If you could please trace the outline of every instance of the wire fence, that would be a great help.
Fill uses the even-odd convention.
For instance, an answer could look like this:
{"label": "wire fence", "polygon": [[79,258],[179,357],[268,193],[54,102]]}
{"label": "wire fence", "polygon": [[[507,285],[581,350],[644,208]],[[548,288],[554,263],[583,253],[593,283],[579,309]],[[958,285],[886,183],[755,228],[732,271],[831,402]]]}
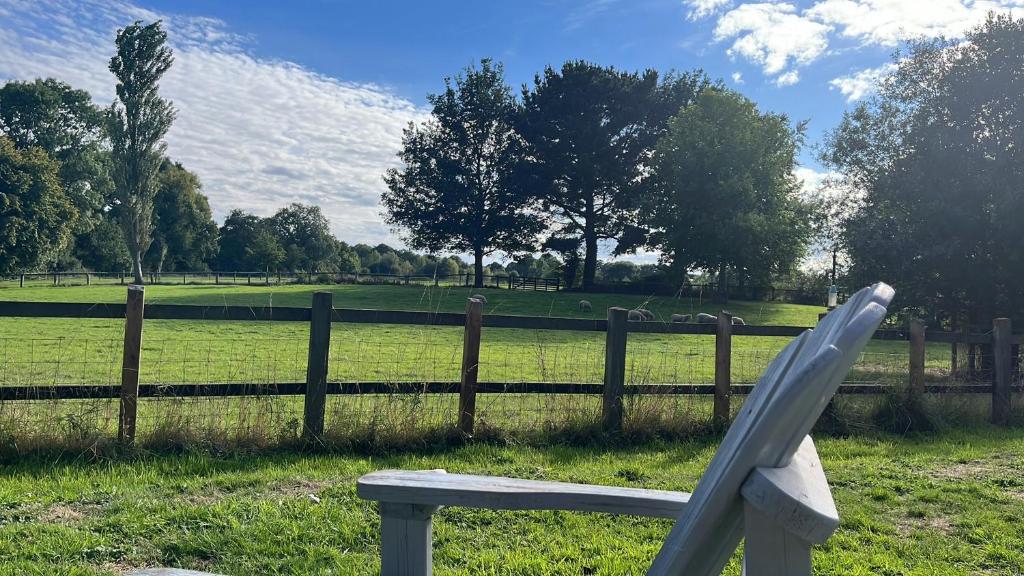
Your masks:
{"label": "wire fence", "polygon": [[[139,400],[139,441],[161,444],[198,443],[263,446],[297,439],[302,430],[303,400],[296,385],[305,381],[308,346],[306,335],[234,336],[191,334],[192,323],[162,320],[179,328],[180,336],[145,340],[139,382],[169,390],[168,394]],[[452,430],[458,418],[458,393],[463,347],[462,328],[451,326],[340,325],[330,340],[330,382],[350,385],[349,392],[328,395],[326,411],[326,435],[341,442],[414,444]],[[476,403],[480,432],[518,435],[592,428],[600,419],[605,353],[604,333],[492,328],[480,350],[479,382],[488,385]],[[711,390],[715,380],[715,337],[710,335],[632,334],[627,348],[626,385],[648,387],[646,393],[626,395],[626,432],[663,429],[683,431],[704,427],[711,419]],[[123,325],[112,322],[109,328],[57,338],[0,338],[0,388],[19,386],[117,387],[121,380]],[[113,397],[0,401],[0,441],[19,448],[51,444],[91,444],[117,435],[118,401]],[[925,379],[927,384],[991,388],[993,357],[984,347],[930,343],[926,350]],[[909,349],[907,341],[873,341],[845,380],[847,385],[880,386],[895,392],[907,386]],[[740,408],[744,395],[790,338],[781,337],[735,338],[731,356],[731,381],[736,390],[732,411]],[[175,394],[184,387],[220,384],[244,384],[243,394],[227,397]],[[1011,371],[1015,387],[1023,385],[1020,354],[1015,352]],[[690,393],[660,393],[675,386],[691,386]],[[966,403],[990,402],[988,395],[978,394]],[[524,392],[524,384],[544,384],[547,388]],[[963,403],[962,394],[950,395],[947,403]],[[840,398],[838,404],[868,401]]]}

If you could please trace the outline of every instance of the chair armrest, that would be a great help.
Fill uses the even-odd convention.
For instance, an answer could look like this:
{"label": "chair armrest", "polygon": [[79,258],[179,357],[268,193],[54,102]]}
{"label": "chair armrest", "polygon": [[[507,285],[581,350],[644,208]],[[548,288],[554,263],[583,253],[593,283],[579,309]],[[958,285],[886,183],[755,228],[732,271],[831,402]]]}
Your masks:
{"label": "chair armrest", "polygon": [[741,488],[741,493],[746,503],[790,533],[812,543],[823,544],[839,525],[839,518],[829,486],[811,437],[807,435],[788,466],[777,468],[758,467],[753,470]]}
{"label": "chair armrest", "polygon": [[364,475],[357,481],[357,493],[361,498],[387,503],[397,503],[433,506],[451,506],[511,510],[562,510],[670,518],[677,518],[689,500],[690,493],[529,480],[500,477],[454,474],[435,471],[411,471],[385,470]]}

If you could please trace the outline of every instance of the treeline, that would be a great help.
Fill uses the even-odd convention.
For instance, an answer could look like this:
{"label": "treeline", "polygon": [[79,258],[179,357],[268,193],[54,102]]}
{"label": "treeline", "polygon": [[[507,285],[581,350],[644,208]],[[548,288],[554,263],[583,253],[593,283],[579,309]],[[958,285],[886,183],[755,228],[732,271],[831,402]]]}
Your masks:
{"label": "treeline", "polygon": [[[403,165],[384,174],[386,217],[413,250],[436,254],[472,254],[472,263],[381,246],[348,245],[330,235],[326,219],[317,207],[292,204],[265,218],[235,210],[218,228],[196,176],[166,156],[162,140],[175,116],[174,106],[158,97],[158,82],[173,60],[160,24],[134,24],[119,31],[110,68],[117,79],[117,100],[106,110],[95,107],[88,94],[53,79],[8,83],[0,89],[0,273],[51,268],[133,269],[139,282],[142,270],[281,269],[448,275],[471,270],[479,282],[485,275],[562,276],[568,285],[591,288],[600,282],[655,280],[678,286],[686,282],[812,287],[822,293],[829,282],[856,286],[882,279],[894,285],[904,305],[942,325],[983,324],[996,315],[1024,317],[1024,238],[1017,221],[1024,208],[1024,21],[994,14],[960,41],[918,41],[898,56],[875,94],[850,110],[820,146],[820,161],[835,172],[814,198],[801,193],[794,172],[805,124],[759,110],[753,102],[701,73],[628,72],[577,60],[546,69],[518,92],[506,83],[501,65],[486,59],[445,82],[442,92],[428,96],[431,118],[405,130],[399,155]],[[623,254],[649,249],[662,255],[657,265],[599,262],[599,250]],[[807,272],[797,266],[814,240],[832,254],[832,267]],[[508,264],[483,262],[498,255]]]}
{"label": "treeline", "polygon": [[473,254],[476,276],[481,278],[486,257],[495,254],[521,254],[543,250],[559,255],[566,284],[590,289],[599,278],[598,254],[604,242],[620,255],[646,248],[662,253],[659,274],[668,282],[683,283],[696,273],[713,272],[723,292],[732,278],[740,284],[765,284],[792,274],[812,238],[812,205],[800,199],[793,171],[805,128],[782,115],[760,112],[753,102],[697,71],[688,73],[629,72],[581,61],[569,61],[559,68],[549,67],[517,96],[504,80],[502,64],[486,59],[445,82],[445,91],[427,96],[432,108],[431,119],[405,129],[400,157],[405,165],[384,175],[389,190],[381,197],[390,223],[404,231],[410,246],[432,252],[451,251]]}
{"label": "treeline", "polygon": [[[648,278],[684,280],[692,273],[712,269],[719,277],[764,283],[790,271],[803,254],[810,234],[805,207],[796,197],[792,168],[802,129],[783,116],[760,113],[749,100],[710,81],[703,73],[625,72],[584,62],[568,62],[560,69],[547,68],[518,99],[504,82],[501,66],[484,59],[479,67],[445,83],[445,92],[429,96],[434,118],[405,132],[401,154],[405,167],[385,174],[388,191],[382,199],[391,223],[408,234],[408,245],[429,254],[470,253],[477,283],[487,275],[562,276],[569,285]],[[351,246],[333,237],[319,207],[293,204],[266,218],[235,210],[217,227],[197,175],[166,155],[163,138],[177,116],[173,104],[159,97],[159,80],[174,63],[161,23],[135,23],[118,32],[109,68],[117,80],[115,102],[107,108],[96,107],[88,93],[54,79],[8,82],[0,91],[0,172],[8,189],[0,239],[0,273],[46,269],[132,270],[138,282],[146,271],[275,270],[453,275],[468,271],[464,261],[378,246]],[[598,262],[598,249],[603,241],[623,255],[644,246],[662,251],[666,258],[659,266]],[[485,257],[497,255],[505,261],[484,266]],[[726,178],[706,179],[709,170],[730,175]]]}

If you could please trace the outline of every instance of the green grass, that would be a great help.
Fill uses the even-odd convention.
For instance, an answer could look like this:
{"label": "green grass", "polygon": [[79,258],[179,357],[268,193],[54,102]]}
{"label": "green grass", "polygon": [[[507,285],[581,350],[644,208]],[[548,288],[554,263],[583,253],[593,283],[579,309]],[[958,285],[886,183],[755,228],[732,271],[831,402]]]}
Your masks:
{"label": "green grass", "polygon": [[[305,285],[265,286],[158,285],[147,287],[147,302],[219,305],[308,306],[315,290],[332,289],[336,307],[461,311],[469,294],[482,291],[489,297],[485,313],[600,317],[607,306],[646,306],[663,318],[675,313],[715,312],[718,307],[706,301],[602,294],[582,295],[594,304],[594,314],[581,314],[576,307],[580,294],[417,286]],[[305,378],[308,324],[284,322],[152,321],[145,322],[141,382],[154,384],[253,383],[302,382]],[[123,322],[121,320],[5,318],[0,323],[0,385],[89,384],[119,384]],[[462,328],[334,323],[332,330],[330,380],[347,382],[458,381],[462,347]],[[599,383],[603,380],[604,334],[591,332],[484,329],[479,379],[486,382],[530,382]],[[142,435],[176,424],[211,431],[219,420],[228,429],[260,427],[286,436],[295,429],[301,410],[301,398],[258,403],[251,398],[229,401],[185,400],[142,406]],[[627,377],[630,383],[712,384],[714,375],[714,336],[634,334],[629,337]],[[448,423],[454,411],[449,398],[383,397],[331,399],[338,409],[328,415],[328,426],[382,428],[386,421],[417,429]],[[61,424],[55,427],[47,416],[56,406],[52,403],[0,405],[0,434],[14,434],[23,427],[74,437],[91,428],[106,433],[117,414],[108,403],[86,402],[78,406],[60,403]],[[481,399],[481,412],[491,409],[495,426],[519,428],[552,426],[552,420],[579,413],[584,420],[593,417],[593,406],[574,408],[586,399],[536,396],[489,395]],[[907,344],[898,342],[873,342],[850,378],[859,382],[899,384],[906,380]],[[22,287],[0,287],[0,300],[87,302],[119,302],[125,297],[123,286]],[[732,378],[735,383],[754,383],[772,357],[788,342],[788,338],[738,337],[733,339]],[[733,302],[728,307],[752,324],[809,326],[815,324],[820,308],[777,303]],[[703,424],[706,411],[699,398],[664,399],[662,412],[696,417],[694,424]],[[927,359],[930,377],[938,378],[949,363],[949,346],[929,346]]]}
{"label": "green grass", "polygon": [[[308,325],[304,323],[249,322],[148,321],[145,330],[142,379],[153,383],[239,381],[256,378],[260,381],[295,381],[303,379]],[[0,323],[0,357],[4,383],[36,383],[40,380],[64,383],[109,383],[116,378],[123,324],[119,321],[68,319],[6,319]],[[462,330],[456,327],[388,326],[334,324],[332,342],[332,378],[338,380],[457,380]],[[603,365],[603,334],[593,333],[486,329],[482,350],[481,379],[497,381],[569,381],[600,382]],[[713,373],[712,336],[634,334],[630,339],[633,381],[709,383]],[[594,314],[577,311],[578,294],[490,290],[486,313],[599,317],[608,306],[647,306],[663,319],[674,313],[715,312],[718,307],[706,301],[599,294],[585,296],[594,303]],[[279,287],[241,286],[152,286],[147,289],[147,302],[159,303],[308,306],[313,291],[326,288],[292,285]],[[462,288],[333,285],[335,307],[460,311],[473,290]],[[0,288],[0,299],[77,302],[116,302],[125,298],[122,286]],[[817,321],[818,307],[774,303],[736,302],[728,306],[751,324],[811,326]],[[788,341],[784,338],[737,337],[734,341],[734,381],[753,382],[771,356]],[[906,344],[873,343],[871,350],[880,356],[905,353]],[[948,351],[938,350],[932,361],[937,365],[948,361]]]}
{"label": "green grass", "polygon": [[[145,455],[130,460],[89,461],[71,457],[26,459],[4,465],[0,478],[0,574],[113,574],[134,566],[169,565],[235,574],[376,574],[378,569],[378,521],[375,506],[355,496],[355,481],[362,473],[385,468],[426,469],[673,490],[691,490],[717,446],[717,439],[695,439],[687,442],[641,444],[626,448],[505,446],[477,444],[431,453],[360,456],[271,453],[257,456],[214,457],[207,454]],[[1024,571],[1024,440],[1019,430],[985,429],[912,438],[872,435],[847,439],[818,438],[818,447],[843,520],[829,543],[814,550],[816,575],[1015,575]],[[559,512],[502,512],[447,508],[437,514],[434,528],[436,573],[516,575],[577,574],[642,574],[670,527],[670,521]],[[738,554],[725,573],[738,575]]]}

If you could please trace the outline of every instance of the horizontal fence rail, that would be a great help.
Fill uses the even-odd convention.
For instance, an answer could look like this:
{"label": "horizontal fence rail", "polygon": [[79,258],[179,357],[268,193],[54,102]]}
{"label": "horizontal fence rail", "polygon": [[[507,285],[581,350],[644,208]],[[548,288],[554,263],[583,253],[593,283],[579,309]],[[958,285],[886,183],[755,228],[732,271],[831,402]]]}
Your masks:
{"label": "horizontal fence rail", "polygon": [[[310,331],[307,382],[251,383],[228,382],[151,384],[138,382],[141,327],[135,337],[125,330],[122,385],[82,385],[0,386],[0,401],[119,399],[121,403],[121,435],[123,441],[133,442],[136,398],[195,397],[292,396],[305,397],[304,436],[315,441],[323,432],[325,398],[332,395],[459,394],[459,429],[472,435],[477,394],[539,394],[604,396],[603,424],[608,431],[622,430],[623,396],[709,395],[714,397],[716,418],[729,418],[731,396],[750,394],[754,385],[731,383],[730,359],[732,337],[795,337],[809,328],[789,326],[732,325],[726,315],[715,324],[625,321],[625,310],[612,308],[607,319],[588,319],[481,314],[482,303],[471,299],[465,313],[336,308],[331,305],[330,292],[315,293],[316,307],[211,306],[143,303],[141,287],[130,286],[128,304],[28,302],[0,302],[0,318],[69,318],[125,320],[126,325],[139,326],[146,320],[306,322],[319,327]],[[993,400],[992,419],[999,424],[1008,421],[1011,393],[1024,391],[1017,373],[1022,336],[1012,334],[1009,320],[997,318],[990,333],[928,331],[920,321],[912,321],[907,329],[879,329],[872,337],[880,341],[909,341],[908,389],[914,394],[990,394]],[[460,380],[326,382],[329,361],[330,325],[334,323],[462,327],[464,348]],[[482,327],[606,333],[605,383],[477,381],[476,374],[478,358]],[[655,383],[632,384],[622,381],[626,360],[626,334],[704,335],[715,338],[715,384]],[[925,342],[991,347],[992,383],[966,384],[937,384],[924,382]],[[845,383],[839,389],[840,394],[871,395],[890,393],[892,385]],[[971,365],[973,370],[975,356],[972,348]]]}

